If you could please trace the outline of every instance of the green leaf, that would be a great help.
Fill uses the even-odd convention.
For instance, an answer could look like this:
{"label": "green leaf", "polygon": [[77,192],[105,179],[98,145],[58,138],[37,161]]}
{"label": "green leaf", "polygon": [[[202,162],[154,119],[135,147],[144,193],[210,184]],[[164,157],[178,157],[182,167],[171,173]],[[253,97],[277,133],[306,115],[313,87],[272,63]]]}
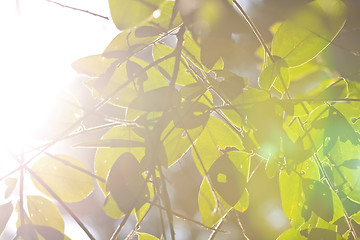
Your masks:
{"label": "green leaf", "polygon": [[303,178],[303,190],[306,198],[303,209],[302,216],[307,220],[309,219],[312,211],[324,220],[329,222],[333,219],[334,213],[332,193],[328,185],[325,185],[324,183],[311,179],[307,179]]}
{"label": "green leaf", "polygon": [[203,130],[203,125],[195,128],[184,130],[185,129],[175,127],[174,122],[170,122],[161,135],[161,139],[163,139],[163,143],[167,156],[168,162],[168,166],[170,166],[178,160],[192,145],[191,141],[195,142]]}
{"label": "green leaf", "polygon": [[284,81],[284,83],[288,83],[289,75],[288,70],[285,68],[287,67],[286,63],[283,59],[279,59],[274,63],[268,65],[261,73],[259,77],[259,87],[265,90],[269,90],[273,85],[276,79],[280,76]]}
{"label": "green leaf", "polygon": [[286,170],[281,170],[279,177],[279,181],[281,198],[283,210],[286,217],[291,220],[292,227],[297,228],[301,226],[304,221],[301,215],[301,211],[305,200],[303,188],[302,177],[310,179],[319,179],[319,174],[315,162],[311,160],[307,160],[296,166],[295,171],[291,171],[289,174]]}
{"label": "green leaf", "polygon": [[149,64],[144,61],[136,58],[131,58],[130,60],[126,61],[116,68],[113,74],[109,80],[103,79],[99,79],[96,81],[102,81],[107,80],[104,82],[96,82],[91,86],[95,92],[95,96],[97,94],[103,99],[112,96],[109,102],[112,104],[120,106],[127,107],[137,96],[139,94],[153,90],[163,86],[167,86],[167,83],[159,71],[154,68],[151,68],[144,72],[143,68]]}
{"label": "green leaf", "polygon": [[[207,172],[213,164],[222,154],[220,150],[232,147],[242,151],[243,146],[239,136],[233,131],[230,127],[220,120],[212,116],[211,115],[206,126],[198,139],[195,144],[196,151],[194,148],[193,151],[193,156],[196,164],[200,173],[204,176],[204,170],[202,164]],[[198,158],[197,152],[200,156]]]}
{"label": "green leaf", "polygon": [[144,142],[139,141],[135,141],[123,139],[103,139],[99,140],[90,142],[87,142],[75,145],[75,147],[90,148],[128,148],[145,147],[145,146]]}
{"label": "green leaf", "polygon": [[146,202],[149,197],[149,193],[146,182],[142,175],[141,167],[135,156],[128,152],[126,152],[119,157],[114,164],[110,170],[106,182],[106,190],[110,192],[113,198],[122,212],[125,213],[131,212],[132,208],[140,209],[142,205]]}
{"label": "green leaf", "polygon": [[241,196],[239,201],[237,202],[233,208],[236,210],[240,212],[242,212],[246,211],[249,206],[250,198],[249,193],[247,189],[245,189],[245,190]]}
{"label": "green leaf", "polygon": [[32,224],[37,225],[50,227],[55,229],[61,233],[65,232],[64,231],[64,221],[58,209],[55,204],[48,200],[40,196],[31,195],[27,195],[27,202],[29,217],[30,219]]}
{"label": "green leaf", "polygon": [[293,172],[288,175],[285,171],[281,171],[279,180],[282,205],[284,213],[287,218],[292,220],[291,224],[295,227],[301,223],[301,204],[303,203],[303,199],[302,195],[303,193],[301,180],[300,176]]}
{"label": "green leaf", "polygon": [[[88,196],[92,192],[94,188],[93,178],[87,174],[74,168],[69,165],[59,161],[58,159],[48,156],[39,159],[33,164],[31,168],[64,202],[74,202],[82,200]],[[88,171],[85,165],[79,161],[71,157],[62,155],[56,155],[56,157],[61,159],[86,171]],[[32,180],[36,188],[47,196],[52,197],[52,196],[36,179],[32,177]]]}
{"label": "green leaf", "polygon": [[346,17],[346,5],[340,0],[317,0],[310,3],[304,8],[300,10],[290,19],[286,21],[280,26],[273,39],[272,46],[272,54],[284,59],[289,67],[296,67],[309,61],[321,52],[324,48],[328,46],[338,33],[345,23]]}
{"label": "green leaf", "polygon": [[360,223],[360,210],[359,212],[353,215],[352,217],[359,225]]}
{"label": "green leaf", "polygon": [[[188,66],[184,64],[186,63],[185,59],[181,56],[181,61],[179,65],[178,76],[177,74],[176,84],[180,85],[184,85],[194,83],[195,81],[194,77],[188,72],[187,73]],[[174,49],[168,46],[161,44],[158,44],[154,45],[152,54],[153,54],[154,61],[159,61],[163,58],[166,57],[174,51]],[[162,74],[169,80],[171,79],[174,71],[175,60],[175,56],[172,56],[172,57],[160,62],[158,65],[162,70]]]}
{"label": "green leaf", "polygon": [[299,231],[293,228],[291,228],[289,229],[280,235],[277,239],[278,240],[284,240],[293,239],[302,240],[306,240],[307,238],[301,235]]}
{"label": "green leaf", "polygon": [[244,88],[247,83],[247,78],[244,78],[237,75],[236,74],[226,70],[214,70],[216,77],[216,78],[221,81],[219,83],[215,82],[214,85],[215,89],[219,91],[224,96],[229,100],[231,101],[237,97],[242,93]]}
{"label": "green leaf", "polygon": [[355,170],[360,168],[360,159],[349,159],[351,160],[347,160],[343,162],[340,166],[341,166],[351,169],[355,169]]}
{"label": "green leaf", "polygon": [[202,221],[204,225],[211,227],[218,222],[221,218],[222,217],[219,210],[219,206],[217,205],[215,197],[213,193],[206,177],[204,177],[200,188],[198,199],[199,208]]}
{"label": "green leaf", "polygon": [[[152,43],[158,36],[140,37],[135,36],[137,29],[130,29],[121,32],[113,39],[106,49],[103,54],[105,57],[112,58],[117,58],[125,60]],[[162,32],[166,32],[180,25],[182,22],[181,18],[177,11],[173,11],[175,1],[167,1],[161,5],[160,12],[160,16],[156,18],[154,16],[150,19],[143,25],[136,27],[138,28],[142,26],[147,27],[153,27],[155,26],[162,30]],[[173,16],[173,13],[177,15]]]}
{"label": "green leaf", "polygon": [[[134,155],[136,159],[142,159],[144,155],[145,148],[136,148],[131,147],[127,148],[101,148],[97,149],[95,156],[94,164],[95,174],[100,177],[106,179],[111,168],[120,155],[126,152],[130,152]],[[106,132],[100,140],[104,140],[111,139],[109,140],[119,139],[138,142],[144,142],[144,139],[135,133],[135,128],[124,126],[115,127]],[[105,188],[105,184],[103,182],[97,181],[104,194],[106,197],[107,193]]]}
{"label": "green leaf", "polygon": [[197,83],[194,83],[186,85],[180,89],[180,93],[183,98],[190,101],[191,100],[198,97],[203,94],[207,91],[206,85],[200,82],[195,82]]}
{"label": "green leaf", "polygon": [[82,58],[81,58],[72,63],[72,68],[78,73],[87,75],[91,77],[99,77],[106,72],[109,67],[116,61],[116,59],[112,59],[106,58],[101,55],[91,55],[93,56],[89,56]]}
{"label": "green leaf", "polygon": [[152,13],[159,8],[159,5],[165,0],[151,0],[143,1],[121,0],[109,0],[109,5],[111,13],[112,18],[114,23],[119,30],[123,30],[137,25],[141,23],[147,19],[151,17]]}
{"label": "green leaf", "polygon": [[233,162],[229,158],[226,154],[221,156],[213,163],[208,172],[210,178],[214,188],[219,194],[229,205],[234,206],[239,200],[245,189],[246,180],[244,176],[239,172]]}
{"label": "green leaf", "polygon": [[347,120],[342,113],[332,106],[328,108],[328,118],[321,118],[312,123],[312,126],[317,129],[324,128],[323,145],[323,152],[326,156],[334,146],[338,139],[343,142],[348,140],[355,145],[359,144],[359,133],[356,132]]}
{"label": "green leaf", "polygon": [[210,116],[210,107],[200,102],[196,102],[186,101],[184,102],[183,102],[177,107],[172,111],[172,114],[175,127],[185,129],[191,129],[196,128],[200,126],[205,126]]}
{"label": "green leaf", "polygon": [[48,226],[44,226],[34,225],[34,227],[39,234],[45,239],[60,240],[67,240],[70,238],[68,238],[61,232],[54,228]]}
{"label": "green leaf", "polygon": [[[222,60],[219,55],[220,54],[214,53],[208,53],[213,55],[212,59],[207,60],[206,57],[205,59],[207,53],[206,52],[205,48],[201,48],[200,46],[194,39],[189,31],[186,31],[184,35],[184,41],[183,48],[184,48],[183,52],[186,57],[196,66],[201,69],[203,69],[204,68],[202,64],[202,58],[204,58],[204,61],[208,63],[206,64],[209,66],[213,64],[214,58],[217,60],[212,69],[223,69],[224,64]],[[213,52],[213,49],[208,50]]]}
{"label": "green leaf", "polygon": [[137,233],[139,240],[159,240],[158,238],[154,237],[154,236],[147,233]]}
{"label": "green leaf", "polygon": [[164,31],[160,28],[155,27],[151,26],[140,26],[135,29],[135,37],[139,38],[148,37],[153,37],[158,35]]}
{"label": "green leaf", "polygon": [[146,111],[150,112],[151,111],[165,111],[172,107],[176,106],[177,105],[181,102],[181,97],[179,93],[175,88],[171,87],[161,87],[138,95],[129,105],[129,107],[134,109]]}
{"label": "green leaf", "polygon": [[334,231],[327,229],[317,228],[312,228],[308,237],[309,240],[335,240],[342,239],[340,235],[339,235]]}
{"label": "green leaf", "polygon": [[11,215],[13,211],[13,206],[10,202],[7,203],[2,205],[0,205],[0,237],[3,232]]}

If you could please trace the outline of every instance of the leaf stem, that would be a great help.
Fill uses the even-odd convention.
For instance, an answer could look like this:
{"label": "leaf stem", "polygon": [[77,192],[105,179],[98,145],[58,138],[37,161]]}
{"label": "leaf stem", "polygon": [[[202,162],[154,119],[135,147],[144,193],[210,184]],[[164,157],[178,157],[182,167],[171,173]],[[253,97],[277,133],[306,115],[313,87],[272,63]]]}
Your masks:
{"label": "leaf stem", "polygon": [[52,189],[49,185],[47,185],[45,181],[31,169],[25,165],[24,167],[28,173],[29,172],[39,184],[41,184],[50,195],[59,202],[59,203],[69,214],[77,223],[91,240],[95,240],[95,238],[90,232],[87,228],[78,217],[65,203]]}

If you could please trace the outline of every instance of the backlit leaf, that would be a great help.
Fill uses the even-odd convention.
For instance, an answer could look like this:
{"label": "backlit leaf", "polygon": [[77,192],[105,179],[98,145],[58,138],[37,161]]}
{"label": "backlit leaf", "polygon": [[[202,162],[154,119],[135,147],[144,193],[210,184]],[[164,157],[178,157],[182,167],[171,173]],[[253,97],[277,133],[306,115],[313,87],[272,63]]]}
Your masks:
{"label": "backlit leaf", "polygon": [[306,219],[304,220],[308,220],[312,211],[320,217],[328,222],[332,220],[334,214],[332,194],[330,188],[325,184],[315,180],[309,179],[303,179],[303,188],[306,199],[304,205],[302,215]]}
{"label": "backlit leaf", "polygon": [[[55,158],[48,156],[39,159],[32,165],[31,169],[65,202],[74,202],[79,201],[87,197],[94,189],[94,185],[93,178],[87,174],[61,162]],[[62,155],[55,156],[64,160],[64,161],[88,171],[85,165],[79,161],[71,157]],[[53,197],[47,191],[36,179],[32,177],[32,181],[38,190],[50,197]]]}
{"label": "backlit leaf", "polygon": [[215,197],[208,182],[207,178],[204,177],[200,188],[198,199],[199,208],[201,217],[203,224],[210,227],[217,223],[220,219],[222,217],[219,210],[219,206],[217,205]]}
{"label": "backlit leaf", "polygon": [[139,240],[159,240],[158,238],[154,237],[154,236],[147,233],[137,233],[137,234],[139,238]]}
{"label": "backlit leaf", "polygon": [[149,197],[149,193],[146,182],[141,173],[142,173],[140,165],[136,158],[131,153],[127,152],[119,156],[119,157],[114,164],[110,170],[106,182],[106,188],[111,194],[121,211],[125,213],[130,212],[134,208],[138,209],[145,203],[147,198]]}
{"label": "backlit leaf", "polygon": [[[220,149],[224,149],[227,147],[233,147],[242,150],[243,146],[239,136],[233,131],[230,127],[220,120],[212,116],[211,115],[205,128],[198,139],[195,145],[196,151],[193,148],[193,155],[196,164],[201,174],[204,174],[204,170],[202,164],[207,172],[218,157],[219,158],[222,154]],[[200,156],[198,158],[197,152]],[[200,160],[202,163],[201,165]]]}
{"label": "backlit leaf", "polygon": [[32,223],[32,224],[37,225],[50,227],[55,229],[62,233],[64,232],[64,221],[58,209],[55,204],[48,200],[40,196],[31,195],[27,195],[27,202],[29,217]]}
{"label": "backlit leaf", "polygon": [[275,35],[272,44],[272,51],[273,55],[283,58],[289,67],[294,67],[305,63],[313,58],[320,53],[323,49],[329,45],[343,26],[346,19],[346,6],[341,0],[317,0],[310,3],[304,8],[300,10],[290,19],[286,21],[280,26]]}
{"label": "backlit leaf", "polygon": [[109,0],[109,5],[111,13],[112,18],[116,26],[119,30],[123,30],[131,27],[143,22],[147,19],[151,17],[152,13],[159,8],[159,5],[165,0],[150,0],[144,1],[122,0]]}
{"label": "backlit leaf", "polygon": [[226,154],[221,156],[213,163],[208,172],[212,183],[214,188],[219,194],[229,205],[234,206],[239,200],[245,189],[245,185],[246,181],[245,177],[238,171],[236,167]]}

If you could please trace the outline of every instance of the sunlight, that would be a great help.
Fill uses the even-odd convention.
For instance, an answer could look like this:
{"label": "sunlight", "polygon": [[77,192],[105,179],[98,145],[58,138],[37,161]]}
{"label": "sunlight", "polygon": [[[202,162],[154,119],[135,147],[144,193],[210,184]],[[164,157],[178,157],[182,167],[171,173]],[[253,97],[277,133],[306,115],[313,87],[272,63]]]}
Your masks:
{"label": "sunlight", "polygon": [[[77,59],[95,53],[103,51],[105,47],[104,42],[108,42],[116,35],[117,31],[111,21],[103,20],[88,14],[63,8],[43,0],[34,0],[30,1],[20,1],[20,15],[16,9],[16,1],[0,1],[0,27],[1,31],[0,48],[0,81],[1,85],[0,104],[1,113],[0,124],[0,148],[7,149],[18,149],[34,142],[33,137],[39,130],[43,130],[44,122],[52,107],[56,96],[74,80],[76,73],[71,67],[71,63]],[[92,10],[109,16],[107,3],[94,0],[80,0],[75,3],[77,7],[86,6],[87,10]]]}
{"label": "sunlight", "polygon": [[[7,12],[5,28],[5,33],[1,42],[1,57],[0,61],[1,67],[1,84],[0,107],[2,115],[0,122],[0,146],[7,148],[17,148],[29,143],[33,134],[41,127],[48,109],[51,105],[53,98],[61,88],[68,84],[74,74],[64,56],[57,55],[61,46],[56,46],[52,38],[46,30],[48,27],[47,22],[37,18],[37,15],[29,16],[19,16],[15,12]],[[31,12],[35,11],[36,5],[34,7]],[[58,39],[59,43],[63,39]]]}

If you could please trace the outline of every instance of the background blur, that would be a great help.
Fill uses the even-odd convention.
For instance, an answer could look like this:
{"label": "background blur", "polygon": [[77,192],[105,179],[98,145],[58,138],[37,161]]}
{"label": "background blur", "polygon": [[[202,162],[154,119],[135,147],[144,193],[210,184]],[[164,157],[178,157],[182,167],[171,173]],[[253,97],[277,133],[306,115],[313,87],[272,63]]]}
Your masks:
{"label": "background blur", "polygon": [[[85,13],[62,7],[46,0],[21,0],[17,1],[0,1],[0,82],[1,86],[0,103],[3,116],[0,120],[0,129],[3,134],[0,137],[0,176],[7,172],[13,161],[4,148],[17,148],[27,144],[36,145],[32,137],[36,132],[44,128],[43,119],[54,110],[47,104],[60,90],[65,89],[77,97],[85,109],[92,106],[95,102],[90,93],[81,82],[81,77],[77,76],[70,66],[72,62],[79,58],[95,54],[100,54],[119,32],[111,21]],[[282,211],[278,182],[267,178],[264,169],[264,164],[261,164],[249,183],[250,203],[249,209],[239,215],[247,236],[251,239],[274,239],[290,226]],[[349,7],[349,15],[346,25],[334,42],[321,56],[325,61],[330,62],[339,73],[360,81],[360,0],[344,0]],[[200,221],[197,203],[197,195],[201,182],[201,177],[191,159],[191,154],[187,153],[182,159],[171,167],[167,173],[172,201],[173,210],[190,218]],[[245,22],[239,17],[237,34],[232,35],[237,44],[237,50],[226,56],[232,64],[226,66],[242,76],[248,77],[252,85],[256,85],[261,61],[255,54],[259,44]],[[240,3],[252,18],[267,42],[271,42],[272,36],[268,28],[276,22],[285,20],[293,10],[310,0],[241,0]],[[97,189],[82,202],[68,204],[91,229],[97,239],[108,239],[121,220],[113,220],[106,216],[102,209],[105,196]],[[100,132],[63,142],[49,150],[53,153],[66,153],[84,161],[93,170],[94,151],[87,149],[75,149],[70,147],[87,139],[93,139],[104,134]],[[181,219],[175,219],[177,239],[207,239],[211,232]],[[58,0],[62,4],[90,11],[111,18],[107,0]],[[219,233],[215,239],[243,239],[241,231],[234,216],[230,216],[221,229],[232,233],[230,234]],[[151,214],[147,217],[139,231],[146,232],[159,236],[161,229],[157,208],[153,208]],[[65,227],[65,233],[73,239],[87,239],[81,230],[64,211],[60,208],[65,220],[69,223]],[[0,239],[12,239],[17,216],[13,216],[7,230]],[[106,106],[102,111],[120,118],[124,111],[116,107]],[[131,217],[123,231],[120,239],[124,238],[132,229],[135,224],[135,219]],[[95,117],[86,122],[88,127],[101,124],[102,120]],[[252,171],[260,160],[253,159]],[[31,193],[36,190],[28,189]]]}

